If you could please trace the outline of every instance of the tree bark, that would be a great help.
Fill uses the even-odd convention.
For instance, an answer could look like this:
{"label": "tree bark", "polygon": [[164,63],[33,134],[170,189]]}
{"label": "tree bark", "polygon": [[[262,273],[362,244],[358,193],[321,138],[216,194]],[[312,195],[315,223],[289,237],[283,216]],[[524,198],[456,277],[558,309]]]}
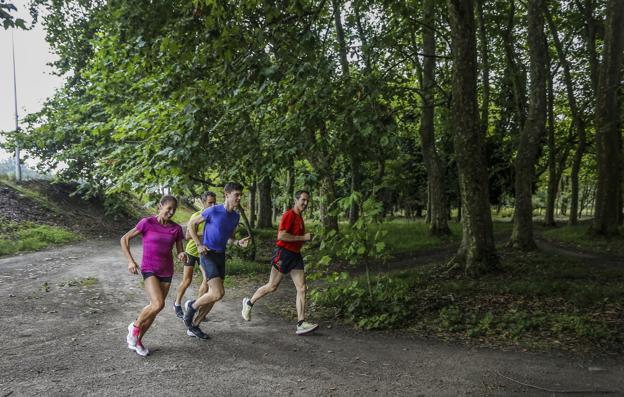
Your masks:
{"label": "tree bark", "polygon": [[321,208],[321,222],[325,231],[333,230],[338,231],[338,221],[337,216],[331,213],[330,207],[336,199],[336,190],[333,176],[327,175],[322,178],[322,184],[323,198],[320,204]]}
{"label": "tree bark", "polygon": [[[336,36],[338,43],[339,58],[343,77],[347,82],[350,81],[350,76],[349,65],[347,55],[347,47],[341,17],[341,6],[339,0],[332,0],[335,27],[336,31]],[[351,193],[356,192],[360,190],[361,173],[360,168],[360,163],[358,151],[353,151],[350,153],[351,159],[350,163],[351,169]],[[352,202],[349,212],[349,224],[352,225],[356,222],[359,216],[359,206],[356,202]],[[353,133],[354,129],[354,124],[350,114],[346,118],[346,128],[349,133]]]}
{"label": "tree bark", "polygon": [[533,208],[532,201],[533,185],[535,177],[535,165],[541,139],[544,134],[546,118],[546,95],[547,47],[544,32],[543,0],[528,0],[528,49],[530,61],[530,92],[528,116],[520,136],[515,165],[515,205],[514,222],[511,240],[511,244],[516,248],[527,250],[537,249],[533,237]]}
{"label": "tree bark", "polygon": [[249,188],[249,201],[250,211],[249,222],[251,228],[255,227],[256,221],[256,193],[257,187],[256,178],[254,175],[253,180],[253,181]]}
{"label": "tree bark", "polygon": [[447,211],[448,201],[445,186],[443,167],[436,149],[435,140],[435,125],[434,121],[435,103],[434,89],[435,85],[435,35],[434,30],[430,25],[435,17],[435,0],[425,0],[423,8],[423,45],[423,58],[422,89],[423,107],[421,115],[420,131],[421,144],[424,163],[427,171],[428,191],[428,200],[427,209],[431,211],[426,214],[429,220],[429,233],[433,235],[450,235],[447,218]]}
{"label": "tree bark", "polygon": [[577,224],[578,218],[579,184],[579,175],[581,163],[586,147],[586,133],[585,118],[577,104],[571,73],[571,69],[558,34],[557,28],[549,11],[547,6],[544,8],[553,40],[563,71],[564,80],[568,102],[573,119],[573,123],[577,132],[578,144],[573,160],[571,170],[571,194],[569,222],[571,225]]}
{"label": "tree bark", "polygon": [[256,259],[257,247],[257,243],[255,237],[253,233],[253,226],[248,219],[243,207],[239,208],[239,209],[242,220],[248,235],[251,239],[251,243],[249,249],[249,259],[254,260]]}
{"label": "tree bark", "polygon": [[479,113],[476,88],[477,72],[476,38],[473,0],[448,0],[449,16],[451,35],[451,47],[453,62],[452,99],[452,113],[454,128],[454,147],[458,170],[463,216],[462,225],[463,233],[461,246],[457,256],[467,275],[476,276],[494,270],[498,261],[495,249],[489,199],[488,178],[484,147],[484,138],[479,129]]}
{"label": "tree bark", "polygon": [[[361,164],[359,160],[357,155],[352,155],[351,160],[351,192],[360,192],[361,188],[361,169],[360,171]],[[352,225],[358,220],[359,216],[360,207],[357,202],[352,202],[349,211],[349,224]]]}
{"label": "tree bark", "polygon": [[548,226],[556,226],[556,223],[554,215],[555,211],[555,204],[559,179],[557,173],[557,151],[555,137],[554,97],[553,83],[552,68],[549,68],[548,79],[548,130],[547,128],[548,136],[548,179],[546,207],[544,223]]}
{"label": "tree bark", "polygon": [[486,137],[489,121],[490,86],[489,82],[490,74],[489,55],[487,41],[487,34],[483,6],[484,0],[477,0],[479,28],[479,44],[481,56],[482,76],[482,95],[483,93],[481,109],[481,134]]}
{"label": "tree bark", "polygon": [[511,73],[511,79],[513,94],[514,105],[518,122],[520,126],[520,130],[523,130],[527,115],[526,105],[525,79],[524,73],[515,60],[518,58],[515,52],[514,45],[515,40],[513,36],[513,30],[515,23],[515,1],[511,0],[509,6],[509,11],[507,24],[503,32],[503,40],[505,56],[505,60]]}
{"label": "tree bark", "polygon": [[287,187],[286,187],[288,199],[287,204],[287,208],[291,208],[294,199],[296,174],[295,173],[295,163],[293,158],[287,172]]}
{"label": "tree bark", "polygon": [[273,207],[271,197],[271,178],[265,175],[258,184],[258,191],[259,207],[257,225],[258,228],[272,228],[272,211]]}
{"label": "tree bark", "polygon": [[596,99],[596,147],[598,167],[596,202],[596,213],[593,223],[593,232],[600,235],[610,236],[618,233],[618,222],[621,164],[621,136],[619,128],[619,122],[620,116],[617,93],[620,81],[620,71],[622,63],[622,53],[624,41],[624,2],[620,0],[609,0],[607,4],[605,32],[602,61],[600,66],[598,88]]}

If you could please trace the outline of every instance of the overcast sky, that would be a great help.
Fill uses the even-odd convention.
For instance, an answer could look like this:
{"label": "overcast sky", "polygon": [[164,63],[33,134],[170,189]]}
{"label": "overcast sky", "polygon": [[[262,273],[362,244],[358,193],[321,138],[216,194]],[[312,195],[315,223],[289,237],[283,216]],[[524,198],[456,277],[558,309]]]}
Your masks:
{"label": "overcast sky", "polygon": [[[0,131],[12,131],[15,127],[15,119],[13,95],[13,80],[11,38],[13,33],[15,47],[18,112],[20,118],[26,114],[39,110],[46,98],[50,97],[56,89],[62,86],[62,79],[51,74],[52,69],[47,64],[55,59],[45,39],[45,33],[40,23],[28,31],[16,29],[3,30],[0,26]],[[24,18],[29,24],[31,20],[27,10],[28,0],[14,0],[13,2],[18,8],[18,16]],[[0,149],[0,160],[12,157],[14,153],[7,153]]]}

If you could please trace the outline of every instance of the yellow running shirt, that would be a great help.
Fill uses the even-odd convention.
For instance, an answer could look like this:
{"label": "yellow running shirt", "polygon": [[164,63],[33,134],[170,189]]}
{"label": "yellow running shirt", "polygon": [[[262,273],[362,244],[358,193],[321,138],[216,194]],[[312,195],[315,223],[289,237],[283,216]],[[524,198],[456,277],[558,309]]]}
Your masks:
{"label": "yellow running shirt", "polygon": [[[185,250],[185,252],[196,257],[199,257],[199,253],[196,245],[193,239],[191,238],[187,243]],[[205,223],[206,222],[203,222],[198,225],[197,232],[200,240],[201,242],[203,234]],[[201,216],[201,214],[203,210],[199,211],[198,211],[191,215],[191,219],[197,216]]]}

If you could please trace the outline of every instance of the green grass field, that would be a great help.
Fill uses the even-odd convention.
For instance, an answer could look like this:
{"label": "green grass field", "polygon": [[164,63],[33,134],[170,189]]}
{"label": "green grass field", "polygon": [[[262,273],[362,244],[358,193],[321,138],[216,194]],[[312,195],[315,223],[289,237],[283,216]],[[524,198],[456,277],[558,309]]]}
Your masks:
{"label": "green grass field", "polygon": [[7,222],[3,224],[0,230],[0,255],[9,255],[24,251],[32,251],[42,249],[52,245],[66,243],[79,240],[80,236],[72,232],[59,227],[43,225],[39,225],[28,222],[17,224]]}
{"label": "green grass field", "polygon": [[624,255],[624,231],[620,231],[620,235],[609,238],[599,236],[591,235],[587,224],[581,224],[577,225],[567,225],[555,228],[547,229],[542,232],[543,237],[548,240],[569,244],[583,250],[598,253],[603,253],[611,255]]}

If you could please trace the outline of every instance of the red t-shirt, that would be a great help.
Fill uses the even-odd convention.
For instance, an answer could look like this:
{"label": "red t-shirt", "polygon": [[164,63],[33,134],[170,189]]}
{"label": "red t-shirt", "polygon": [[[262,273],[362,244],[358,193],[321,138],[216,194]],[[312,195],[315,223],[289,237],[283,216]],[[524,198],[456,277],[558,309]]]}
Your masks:
{"label": "red t-shirt", "polygon": [[[305,233],[305,228],[303,218],[293,210],[289,209],[282,216],[278,229],[278,233],[283,230],[292,235],[299,236],[303,236]],[[303,241],[287,242],[277,239],[277,246],[296,253],[299,253],[304,242]]]}

